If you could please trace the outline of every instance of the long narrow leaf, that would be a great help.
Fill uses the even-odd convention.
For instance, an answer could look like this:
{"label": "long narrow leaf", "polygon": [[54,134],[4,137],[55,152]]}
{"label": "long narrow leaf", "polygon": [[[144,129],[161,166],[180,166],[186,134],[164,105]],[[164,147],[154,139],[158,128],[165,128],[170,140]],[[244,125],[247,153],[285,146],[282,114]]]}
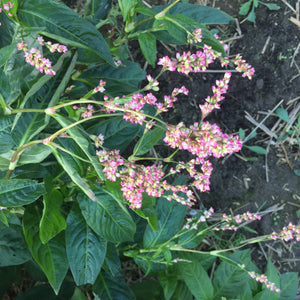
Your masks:
{"label": "long narrow leaf", "polygon": [[[80,129],[76,127],[72,127],[67,130],[67,131],[70,136],[77,144],[82,150],[88,158],[95,169],[99,178],[103,180],[104,178],[99,162],[95,156],[91,154],[89,148],[90,140],[85,136],[84,135]],[[52,115],[62,127],[66,127],[72,124],[72,121],[69,120],[63,116],[58,114],[53,114],[55,115]]]}

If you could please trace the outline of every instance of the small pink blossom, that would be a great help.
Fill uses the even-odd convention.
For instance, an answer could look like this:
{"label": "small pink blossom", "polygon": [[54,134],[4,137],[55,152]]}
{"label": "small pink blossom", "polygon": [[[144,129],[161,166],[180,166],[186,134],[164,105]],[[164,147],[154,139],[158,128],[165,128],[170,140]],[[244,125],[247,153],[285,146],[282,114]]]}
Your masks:
{"label": "small pink blossom", "polygon": [[252,272],[248,272],[249,276],[259,282],[263,284],[265,284],[266,287],[272,291],[279,293],[281,292],[280,289],[275,286],[275,283],[270,282],[267,277],[266,275],[262,274],[258,274],[253,271]]}
{"label": "small pink blossom", "polygon": [[93,89],[93,93],[101,92],[102,94],[105,90],[106,82],[102,80],[100,80],[98,86]]}
{"label": "small pink blossom", "polygon": [[288,225],[289,226],[284,227],[279,233],[273,232],[270,236],[271,239],[276,240],[278,239],[287,242],[294,239],[298,242],[299,240],[300,242],[300,225],[295,225],[290,222]]}

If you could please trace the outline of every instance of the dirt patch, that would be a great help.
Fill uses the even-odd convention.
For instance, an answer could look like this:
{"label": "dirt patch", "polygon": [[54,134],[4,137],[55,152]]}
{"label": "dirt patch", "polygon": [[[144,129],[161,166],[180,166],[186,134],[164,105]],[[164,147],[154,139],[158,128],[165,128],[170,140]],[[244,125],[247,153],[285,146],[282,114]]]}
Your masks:
{"label": "dirt patch", "polygon": [[[220,35],[226,37],[243,35],[243,37],[232,41],[230,48],[231,53],[241,53],[248,63],[255,67],[256,73],[252,80],[242,79],[239,74],[233,74],[228,93],[219,111],[215,111],[207,120],[215,122],[227,132],[237,132],[239,128],[250,131],[255,125],[245,119],[245,110],[259,123],[283,98],[282,106],[291,112],[300,102],[300,78],[299,74],[300,54],[294,56],[300,41],[300,28],[288,20],[293,13],[283,4],[278,1],[281,9],[277,11],[270,11],[261,5],[256,11],[257,20],[256,25],[247,21],[242,23],[242,19],[238,14],[238,2],[236,7],[231,6],[232,1],[216,1],[216,7],[221,6],[222,10],[239,19],[240,33],[235,25],[218,27]],[[257,161],[245,161],[234,155],[228,158],[214,161],[214,170],[211,180],[211,191],[200,195],[200,199],[206,207],[212,206],[221,211],[232,210],[237,213],[247,210],[252,211],[263,210],[275,206],[283,209],[265,216],[255,229],[261,234],[267,234],[274,230],[278,231],[290,222],[299,223],[299,219],[295,213],[300,207],[300,179],[292,169],[300,169],[299,152],[299,147],[286,142],[281,145],[262,130],[258,129],[256,138],[246,144],[251,145],[258,145],[269,149],[268,156],[258,155],[244,148],[240,154],[246,157],[257,157]],[[222,74],[198,74],[185,79],[180,78],[176,83],[185,84],[193,94],[190,99],[179,103],[176,107],[175,114],[170,118],[184,118],[186,124],[200,120],[200,112],[196,108],[211,91],[210,87],[216,79],[222,78]],[[281,272],[300,270],[300,246],[295,243],[284,244],[278,241],[261,245],[256,250],[258,255],[264,258],[260,262],[262,269],[265,265],[267,257],[271,258]],[[274,126],[278,120],[277,116],[271,115],[263,124],[274,133]]]}

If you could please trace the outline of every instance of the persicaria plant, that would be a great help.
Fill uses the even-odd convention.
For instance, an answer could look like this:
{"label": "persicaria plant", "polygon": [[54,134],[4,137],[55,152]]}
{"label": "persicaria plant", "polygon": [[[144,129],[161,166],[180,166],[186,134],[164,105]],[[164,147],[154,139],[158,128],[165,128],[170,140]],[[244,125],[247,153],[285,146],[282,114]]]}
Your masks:
{"label": "persicaria plant", "polygon": [[[209,11],[210,24],[228,23],[233,19],[219,10],[176,1],[166,6],[147,7],[140,1],[118,1],[118,7],[112,7],[112,1],[92,1],[86,4],[84,19],[61,2],[40,0],[17,0],[9,2],[0,2],[7,14],[1,14],[0,41],[0,106],[0,224],[1,254],[0,275],[6,274],[13,265],[16,273],[26,269],[26,275],[40,284],[24,292],[20,297],[44,297],[49,294],[67,299],[142,299],[138,293],[138,284],[129,285],[123,275],[123,264],[136,264],[144,275],[150,274],[158,279],[153,283],[159,299],[225,299],[251,299],[294,295],[296,273],[279,275],[270,260],[265,273],[260,271],[251,260],[250,250],[240,250],[256,242],[280,239],[284,241],[299,240],[299,226],[290,224],[280,232],[239,242],[224,248],[209,244],[207,237],[237,231],[251,222],[260,220],[264,213],[247,212],[237,215],[216,215],[213,208],[200,210],[194,215],[188,211],[197,204],[196,193],[210,191],[210,178],[213,171],[210,157],[220,158],[242,149],[242,142],[237,135],[222,132],[218,125],[208,122],[207,118],[214,109],[221,109],[221,101],[225,99],[233,72],[249,79],[254,75],[254,69],[239,54],[230,59],[226,54],[227,46],[200,22]],[[216,80],[211,92],[199,106],[200,119],[190,126],[181,122],[174,124],[165,120],[179,97],[188,99],[192,93],[184,85],[174,87],[170,94],[162,95],[160,88],[164,85],[161,75],[167,72],[177,72],[180,76],[206,71],[217,59],[224,70],[224,75]],[[148,63],[161,69],[156,77],[143,71],[137,62],[129,61],[126,43],[131,40],[138,40],[141,51]],[[156,40],[181,45],[186,44],[192,49],[156,59]],[[118,31],[117,23],[122,15],[124,32]],[[285,286],[287,281],[292,282],[287,290]],[[5,287],[4,294],[13,280]],[[112,26],[108,34],[106,26]]]}

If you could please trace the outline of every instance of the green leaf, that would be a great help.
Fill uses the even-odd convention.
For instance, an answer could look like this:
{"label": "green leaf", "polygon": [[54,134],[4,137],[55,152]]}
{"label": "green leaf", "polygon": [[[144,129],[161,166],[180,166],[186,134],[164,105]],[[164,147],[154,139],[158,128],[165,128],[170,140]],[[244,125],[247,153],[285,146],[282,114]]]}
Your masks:
{"label": "green leaf", "polygon": [[[240,251],[228,256],[228,260],[222,262],[218,267],[214,274],[214,278],[213,283],[215,292],[214,296],[217,300],[219,296],[232,297],[236,297],[240,292],[247,284],[249,280],[249,275],[243,270],[235,265],[234,262],[238,264],[244,264],[246,267],[250,265],[251,261],[250,251]],[[223,261],[227,258],[221,257]]]}
{"label": "green leaf", "polygon": [[[67,69],[64,74],[62,79],[61,79],[59,84],[54,93],[48,105],[48,107],[52,107],[58,104],[59,100],[60,100],[61,96],[65,91],[69,83],[71,76],[75,71],[74,70],[77,62],[78,54],[76,51],[69,63],[68,61],[69,64]],[[47,114],[45,120],[46,118],[47,123],[49,122],[50,116],[48,115]],[[69,53],[68,52],[63,55],[69,55]],[[62,58],[63,56],[59,57]]]}
{"label": "green leaf", "polygon": [[10,164],[11,159],[14,153],[14,152],[15,151],[11,150],[10,151],[6,153],[0,154],[0,170],[2,171],[6,171],[6,173],[8,169]]}
{"label": "green leaf", "polygon": [[52,0],[19,0],[19,6],[17,15],[19,20],[26,26],[33,27],[46,28],[46,32],[43,32],[44,36],[48,32],[47,36],[53,38],[62,43],[79,48],[79,60],[84,63],[97,62],[104,60],[112,64],[113,62],[109,48],[101,34],[97,30],[91,23],[81,17],[63,3]]}
{"label": "green leaf", "polygon": [[294,173],[298,176],[300,176],[300,169],[294,169]]}
{"label": "green leaf", "polygon": [[154,16],[158,13],[152,8],[150,8],[140,3],[136,6],[135,11],[135,12],[143,14],[147,16]]}
{"label": "green leaf", "polygon": [[12,55],[13,53],[16,49],[16,43],[15,43],[8,45],[0,49],[0,67],[2,67],[8,60]]}
{"label": "green leaf", "polygon": [[141,138],[136,144],[133,151],[134,155],[142,155],[146,153],[163,137],[165,130],[161,128],[155,128],[151,130],[150,130],[143,136]]}
{"label": "green leaf", "polygon": [[178,279],[176,275],[173,275],[173,277],[171,272],[171,275],[162,273],[159,277],[159,281],[161,286],[162,286],[164,293],[165,300],[170,300],[175,291],[178,281]]}
{"label": "green leaf", "polygon": [[143,200],[142,207],[139,209],[135,209],[134,212],[141,217],[147,220],[149,224],[153,231],[158,231],[157,222],[157,217],[156,212],[154,207],[156,200],[155,202],[156,199],[150,196],[148,196],[145,192],[143,195]]}
{"label": "green leaf", "polygon": [[21,226],[14,225],[10,225],[10,227],[4,228],[0,230],[0,256],[1,258],[0,263],[0,267],[17,265],[22,264],[29,260],[30,260],[31,256],[28,250],[28,248],[24,240]]}
{"label": "green leaf", "polygon": [[41,211],[37,206],[32,205],[26,208],[23,218],[23,224],[25,239],[28,245],[34,259],[38,264],[41,268],[47,277],[50,283],[56,294],[58,294],[61,285],[64,279],[68,269],[67,257],[65,247],[65,238],[63,232],[56,236],[52,239],[46,244],[42,244],[39,237],[39,227]]}
{"label": "green leaf", "polygon": [[[176,5],[171,8],[168,12],[168,13],[173,15],[182,14],[187,16],[202,24],[226,24],[234,20],[233,18],[224,12],[218,9],[212,7],[193,4],[189,4],[177,3]],[[153,8],[156,9],[161,10],[165,8],[165,6],[157,6]]]}
{"label": "green leaf", "polygon": [[58,162],[63,168],[70,177],[73,182],[91,199],[94,201],[98,201],[90,187],[84,180],[72,164],[70,158],[73,159],[70,155],[63,152],[54,151],[53,153],[55,156]]}
{"label": "green leaf", "polygon": [[252,0],[250,0],[245,3],[241,5],[239,12],[240,15],[247,15],[250,9],[252,2]]}
{"label": "green leaf", "polygon": [[279,118],[288,123],[290,122],[289,116],[287,110],[286,110],[283,108],[279,108],[277,109],[276,110],[276,114],[277,114]]}
{"label": "green leaf", "polygon": [[107,82],[106,91],[107,94],[113,97],[117,96],[121,96],[125,94],[129,94],[135,92],[138,88],[139,83],[146,78],[146,71],[142,70],[139,64],[127,60],[123,60],[122,65],[117,68],[112,66],[108,64],[102,64],[89,69],[81,74],[81,76],[77,79],[81,81],[84,80],[84,83],[88,84],[89,89],[92,89],[99,84],[99,80],[101,79]]}
{"label": "green leaf", "polygon": [[[195,260],[199,262],[204,269],[206,271],[207,271],[211,268],[213,264],[216,260],[216,257],[209,254],[193,253],[189,253],[190,259],[194,261]],[[178,252],[178,257],[180,258],[184,258],[184,252]]]}
{"label": "green leaf", "polygon": [[86,160],[86,156],[82,150],[74,140],[69,138],[58,138],[54,141],[56,141],[58,145],[68,152],[68,153],[59,148],[58,147],[58,152],[64,154],[64,156],[80,176],[84,177],[86,175],[86,171],[89,166],[90,166],[88,162],[86,161],[80,160],[82,159]]}
{"label": "green leaf", "polygon": [[138,39],[141,50],[148,63],[153,67],[155,66],[156,57],[157,53],[156,42],[156,38],[153,34],[149,33],[141,33],[140,35],[139,33]]}
{"label": "green leaf", "polygon": [[160,244],[168,240],[174,236],[178,232],[182,226],[183,222],[186,212],[187,207],[175,201],[170,202],[163,197],[162,197],[157,200],[156,215],[157,213],[157,223],[158,231],[153,230],[149,224],[145,231],[143,241],[145,248],[150,248]]}
{"label": "green leaf", "polygon": [[[24,267],[31,278],[35,281],[43,282],[47,282],[47,278],[40,267],[32,258],[27,262],[24,265]],[[50,285],[49,286],[51,289]],[[53,294],[53,289],[52,292]]]}
{"label": "green leaf", "polygon": [[25,149],[20,158],[18,162],[18,165],[32,164],[36,164],[41,162],[49,156],[52,152],[52,150],[48,147],[43,144],[35,144]]}
{"label": "green leaf", "polygon": [[147,299],[164,299],[163,296],[162,290],[158,282],[159,281],[147,280],[143,280],[145,281],[134,283],[131,287],[135,295],[137,300],[146,300],[144,295],[147,295]]}
{"label": "green leaf", "polygon": [[249,14],[248,15],[247,20],[251,22],[255,23],[256,17],[254,8],[254,4]]}
{"label": "green leaf", "polygon": [[259,154],[265,155],[268,154],[268,151],[265,149],[259,146],[253,146],[243,145],[243,146],[256,153]]}
{"label": "green leaf", "polygon": [[80,289],[81,288],[76,287],[73,295],[71,299],[72,300],[88,300],[88,299],[85,295]]}
{"label": "green leaf", "polygon": [[30,300],[34,299],[53,300],[62,300],[71,299],[72,296],[74,292],[74,283],[72,282],[64,281],[62,285],[60,290],[58,294],[54,294],[53,290],[49,284],[40,284],[33,286],[35,287],[30,288],[16,298],[16,300]]}
{"label": "green leaf", "polygon": [[45,191],[44,184],[38,182],[34,180],[24,179],[11,179],[7,180],[0,180],[0,206],[9,207],[17,207],[29,204],[33,202],[39,198]]}
{"label": "green leaf", "polygon": [[180,235],[180,237],[178,241],[178,244],[185,248],[194,248],[198,246],[204,238],[205,238],[206,234],[199,235],[198,233],[205,229],[207,226],[205,222],[204,222],[197,224],[197,230],[193,229],[186,230],[184,234]]}
{"label": "green leaf", "polygon": [[279,300],[283,300],[296,299],[297,291],[299,282],[298,279],[298,273],[296,272],[286,272],[288,273],[281,274],[280,277],[280,290],[281,288],[280,296]]}
{"label": "green leaf", "polygon": [[[163,29],[169,34],[176,40],[177,40],[177,44],[186,44],[187,42],[187,34],[185,29],[180,26],[182,22],[178,22],[178,18],[183,17],[187,18],[186,16],[170,15],[168,15],[167,19],[157,20],[154,22],[153,27],[156,28]],[[159,31],[156,35],[161,38],[163,33]],[[170,44],[171,40],[167,42]]]}
{"label": "green leaf", "polygon": [[[90,146],[90,141],[85,132],[76,126],[67,129],[67,132],[69,135],[76,143],[81,149],[88,158],[93,166],[99,177],[99,179],[104,179],[100,165],[100,164],[96,156],[91,154],[89,144]],[[56,120],[62,127],[66,127],[71,125],[73,122],[61,115],[57,114],[53,114],[52,117],[56,119]]]}
{"label": "green leaf", "polygon": [[119,274],[114,277],[109,276],[107,273],[101,274],[103,273],[100,273],[93,287],[94,292],[98,295],[101,300],[115,300],[113,299],[122,300],[135,300],[135,297],[132,291],[128,286],[125,281],[123,277]]}
{"label": "green leaf", "polygon": [[1,209],[3,210],[0,210],[0,221],[8,227],[9,227],[9,225],[5,211],[6,210]]}
{"label": "green leaf", "polygon": [[259,3],[264,5],[265,6],[270,10],[279,10],[280,8],[281,7],[274,3],[267,3],[259,1]]}
{"label": "green leaf", "polygon": [[[68,68],[59,84],[58,88],[57,88],[52,97],[49,104],[52,106],[56,104],[62,93],[65,89],[66,85],[66,81],[69,81],[72,70],[73,72],[74,66],[77,58],[77,54],[76,52],[70,63]],[[53,77],[48,75],[44,75],[35,82],[28,91],[25,96],[22,100],[19,107],[20,109],[24,108],[29,99],[42,90],[43,87],[47,88],[45,86]],[[70,56],[70,53],[66,53],[61,56],[58,61],[53,67],[54,71],[62,67],[63,62],[66,57]],[[38,132],[36,134],[44,129],[49,122],[49,117],[47,114],[46,117],[42,115],[45,120],[43,124],[39,128]],[[43,100],[38,105],[39,108],[44,108],[48,100],[43,93],[42,96]],[[19,120],[23,113],[18,113],[15,118],[13,128],[14,129]],[[33,126],[29,121],[28,127]],[[35,123],[35,118],[31,122]]]}
{"label": "green leaf", "polygon": [[99,22],[101,20],[105,20],[111,8],[111,0],[94,0],[90,1],[87,1],[85,5],[85,13],[86,19],[90,21],[95,24]]}
{"label": "green leaf", "polygon": [[239,132],[238,135],[239,133],[239,138],[242,140],[246,139],[245,138],[245,131],[241,128],[239,128]]}
{"label": "green leaf", "polygon": [[12,137],[14,141],[18,146],[19,147],[29,142],[30,141],[45,128],[46,124],[45,119],[45,115],[40,113],[25,113],[27,114],[22,114],[22,117],[18,119],[18,120],[12,132]]}
{"label": "green leaf", "polygon": [[119,274],[121,267],[121,263],[118,251],[116,248],[115,244],[108,242],[107,244],[107,248],[106,255],[103,266],[104,271],[114,277],[118,274]]}
{"label": "green leaf", "polygon": [[[177,29],[175,28],[170,34],[166,31],[159,31],[154,34],[158,37],[157,38],[168,43],[172,43],[180,45],[186,44],[186,32],[183,31],[193,32],[197,28],[202,28],[202,42],[194,45],[198,46],[203,47],[203,44],[210,45],[215,50],[219,52],[224,53],[224,49],[222,44],[218,41],[210,31],[197,21],[190,17],[183,14],[178,15],[173,15],[172,20],[178,24]],[[180,26],[180,32],[178,29]]]}
{"label": "green leaf", "polygon": [[130,15],[130,11],[133,10],[136,3],[136,0],[118,0],[119,6],[121,10],[124,21],[127,21],[129,19]]}
{"label": "green leaf", "polygon": [[110,149],[119,149],[122,153],[133,139],[138,135],[142,128],[139,124],[133,124],[124,120],[122,117],[117,117],[113,118],[109,118],[103,122],[98,122],[87,130],[89,133],[98,136],[100,133],[104,135],[104,147]]}
{"label": "green leaf", "polygon": [[32,164],[33,163],[37,164],[41,162],[47,158],[52,152],[52,150],[50,148],[43,144],[35,144],[25,149],[22,153],[18,162],[18,165]]}
{"label": "green leaf", "polygon": [[191,256],[187,253],[180,255],[185,259],[191,262],[182,262],[177,265],[181,277],[185,282],[189,289],[193,295],[197,300],[210,300],[214,299],[213,296],[213,288],[212,284],[208,275],[202,266],[201,263],[193,259],[193,256]]}
{"label": "green leaf", "polygon": [[78,197],[78,201],[83,215],[86,220],[87,224],[99,235],[108,240],[112,242],[119,243],[125,241],[133,240],[133,237],[136,229],[135,224],[132,219],[125,206],[116,201],[116,200],[104,190],[97,186],[94,191],[95,191],[95,196],[100,200],[96,202],[92,201],[86,196],[81,193]]}
{"label": "green leaf", "polygon": [[69,264],[75,281],[77,285],[94,284],[103,264],[106,252],[106,246],[107,242],[102,238],[94,233],[88,226],[77,204],[74,204],[68,216],[67,221],[68,226],[66,230],[66,247]]}
{"label": "green leaf", "polygon": [[14,147],[15,144],[11,136],[11,132],[10,132],[14,118],[13,116],[1,116],[0,119],[0,153],[5,153],[7,152]]}
{"label": "green leaf", "polygon": [[190,291],[186,284],[182,281],[178,281],[178,283],[175,291],[171,299],[172,300],[192,300],[193,298],[193,296]]}
{"label": "green leaf", "polygon": [[53,189],[44,195],[43,199],[44,207],[43,211],[43,215],[40,222],[40,238],[43,244],[45,244],[60,232],[65,229],[67,225],[65,220],[60,211],[63,200],[63,196],[57,189]]}
{"label": "green leaf", "polygon": [[8,18],[6,14],[1,13],[0,16],[1,27],[0,28],[0,48],[11,44],[15,33],[16,27],[17,29],[17,24],[10,19]]}
{"label": "green leaf", "polygon": [[253,300],[252,292],[250,287],[248,283],[243,289],[239,295],[238,294],[237,299],[242,300]]}

